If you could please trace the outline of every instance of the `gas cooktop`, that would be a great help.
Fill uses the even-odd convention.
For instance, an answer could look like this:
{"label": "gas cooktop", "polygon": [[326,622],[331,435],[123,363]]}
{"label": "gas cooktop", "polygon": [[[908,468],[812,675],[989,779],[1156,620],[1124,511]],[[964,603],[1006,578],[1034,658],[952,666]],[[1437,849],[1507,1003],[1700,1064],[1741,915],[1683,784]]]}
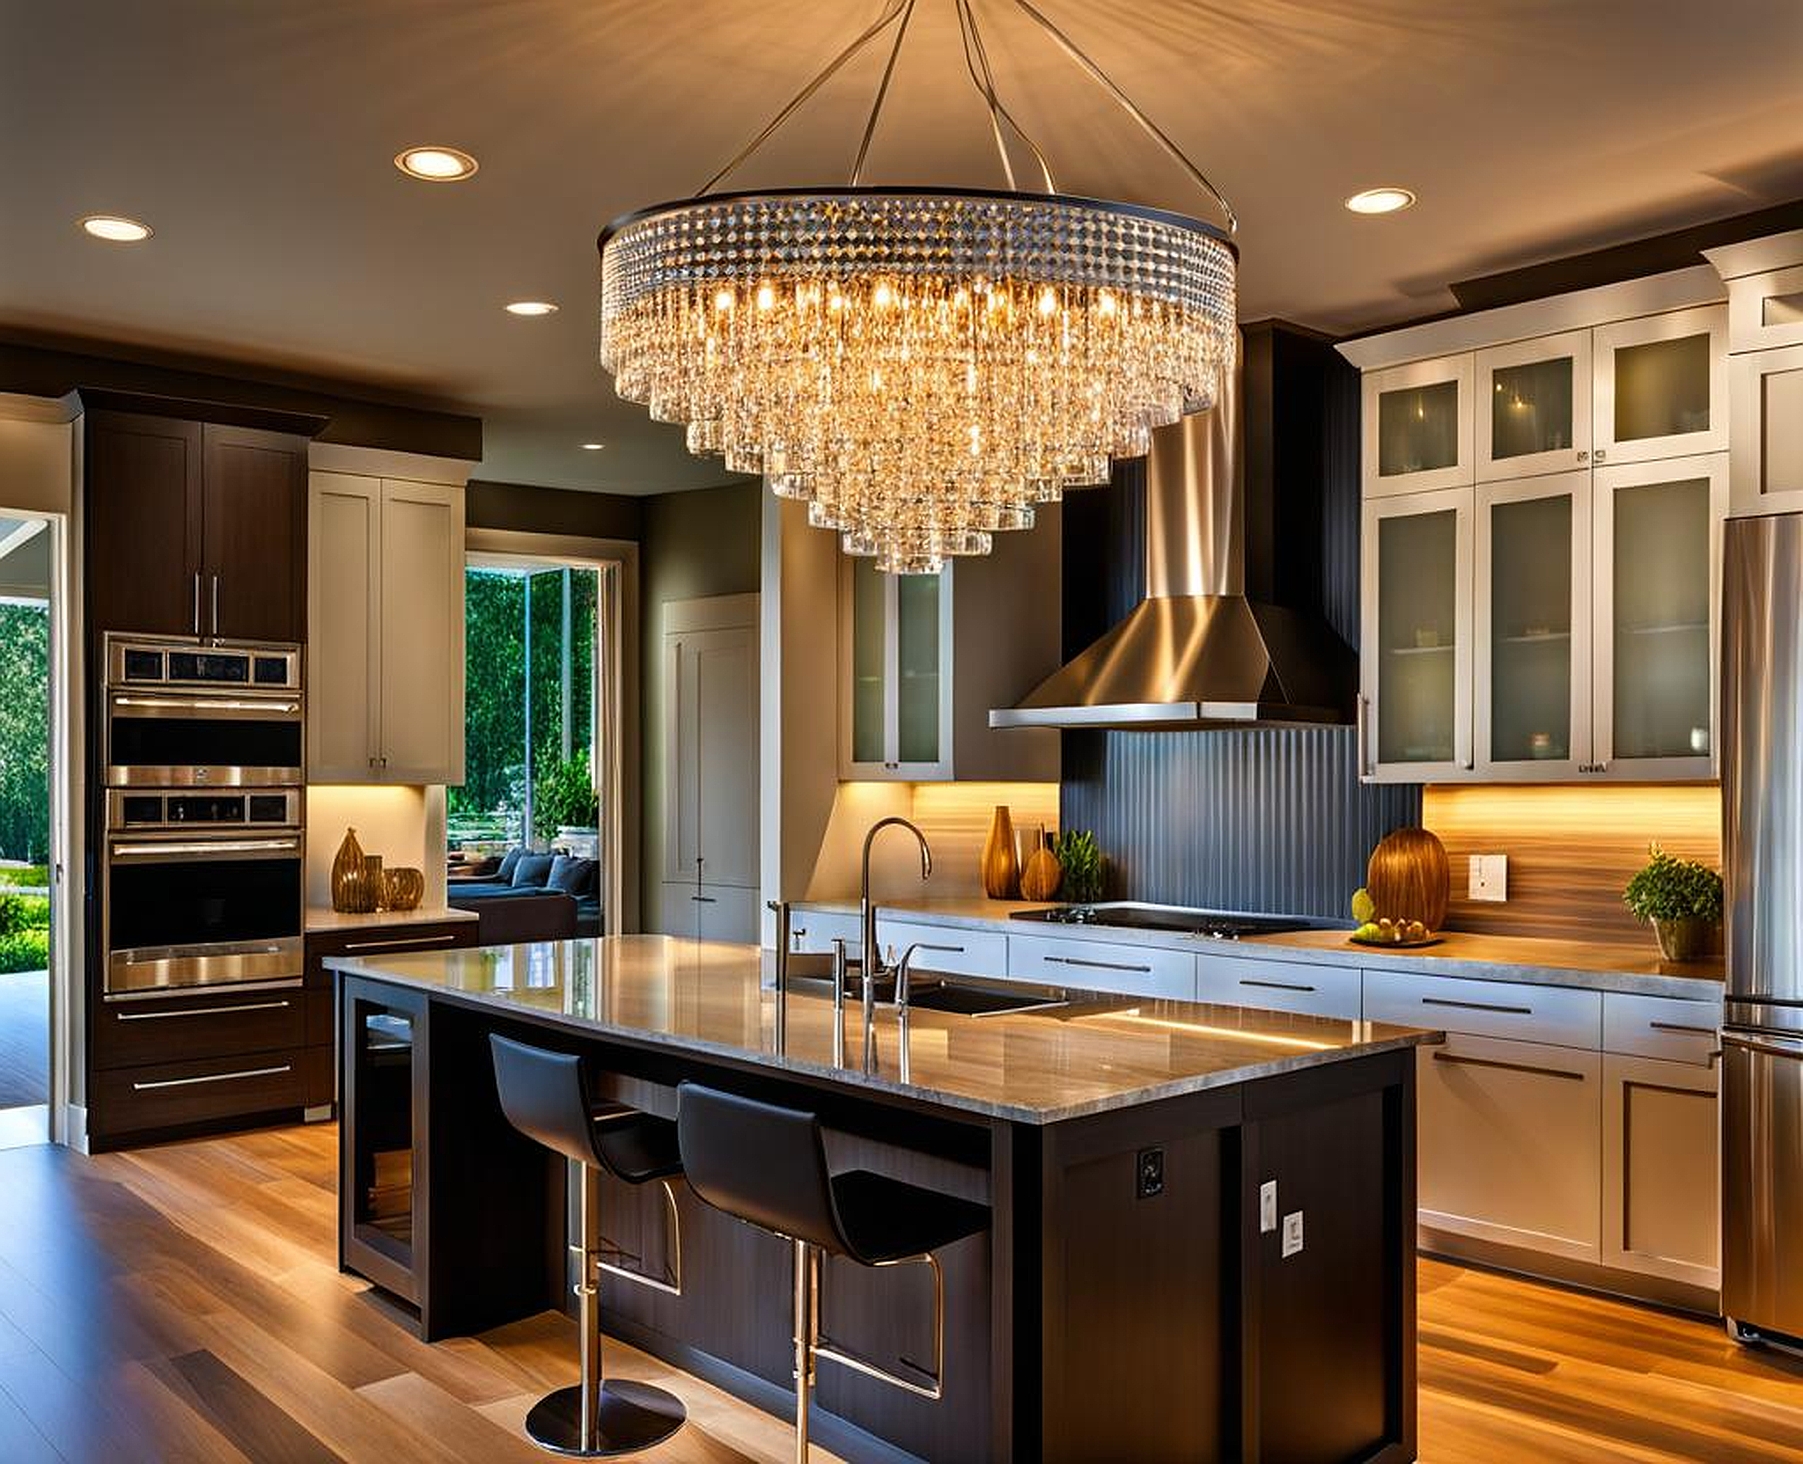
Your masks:
{"label": "gas cooktop", "polygon": [[1341,923],[1309,917],[1199,910],[1128,902],[1114,902],[1088,905],[1070,905],[1038,910],[1014,912],[1011,918],[1046,923],[1180,933],[1221,940],[1308,930],[1338,928]]}

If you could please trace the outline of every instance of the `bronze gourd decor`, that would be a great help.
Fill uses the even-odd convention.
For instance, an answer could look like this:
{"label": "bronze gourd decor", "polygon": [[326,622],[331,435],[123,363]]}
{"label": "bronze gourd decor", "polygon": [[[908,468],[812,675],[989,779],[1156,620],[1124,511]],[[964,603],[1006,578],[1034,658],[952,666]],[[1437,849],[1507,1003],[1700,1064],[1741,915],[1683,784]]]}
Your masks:
{"label": "bronze gourd decor", "polygon": [[1021,873],[1020,887],[1022,899],[1039,902],[1048,902],[1055,899],[1065,874],[1060,861],[1047,842],[1042,826],[1036,826],[1036,832],[1031,844],[1031,851],[1024,863]]}
{"label": "bronze gourd decor", "polygon": [[365,872],[365,857],[354,828],[349,827],[336,855],[331,870],[331,887],[332,909],[342,913],[369,913],[376,908],[379,892],[370,888]]}
{"label": "bronze gourd decor", "polygon": [[410,911],[417,908],[423,898],[425,884],[423,872],[418,868],[399,867],[386,870],[383,881],[383,907],[391,911]]}
{"label": "bronze gourd decor", "polygon": [[994,811],[991,827],[982,852],[981,868],[982,882],[986,896],[992,899],[1011,899],[1019,894],[1019,872],[1011,814],[1008,805],[996,805]]}
{"label": "bronze gourd decor", "polygon": [[1445,922],[1450,891],[1450,868],[1445,849],[1438,837],[1423,828],[1397,828],[1380,841],[1369,860],[1366,885],[1377,914],[1392,921],[1419,921],[1430,933],[1441,929]]}

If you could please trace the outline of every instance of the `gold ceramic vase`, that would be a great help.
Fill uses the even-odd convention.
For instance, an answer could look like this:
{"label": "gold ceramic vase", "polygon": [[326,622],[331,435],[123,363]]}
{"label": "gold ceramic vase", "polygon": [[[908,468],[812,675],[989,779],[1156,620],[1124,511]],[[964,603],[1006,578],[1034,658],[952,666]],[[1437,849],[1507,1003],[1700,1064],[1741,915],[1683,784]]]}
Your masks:
{"label": "gold ceramic vase", "polygon": [[982,852],[981,869],[983,887],[987,896],[993,899],[1008,899],[1016,897],[1019,891],[1019,872],[1011,814],[1008,805],[996,805],[991,827]]}
{"label": "gold ceramic vase", "polygon": [[1043,826],[1036,826],[1030,845],[1030,851],[1023,863],[1020,878],[1020,892],[1023,899],[1038,902],[1054,901],[1063,878],[1062,865],[1046,841]]}
{"label": "gold ceramic vase", "polygon": [[375,908],[375,893],[369,889],[365,875],[364,854],[353,827],[349,827],[336,855],[331,869],[331,894],[333,910],[344,913],[367,913]]}

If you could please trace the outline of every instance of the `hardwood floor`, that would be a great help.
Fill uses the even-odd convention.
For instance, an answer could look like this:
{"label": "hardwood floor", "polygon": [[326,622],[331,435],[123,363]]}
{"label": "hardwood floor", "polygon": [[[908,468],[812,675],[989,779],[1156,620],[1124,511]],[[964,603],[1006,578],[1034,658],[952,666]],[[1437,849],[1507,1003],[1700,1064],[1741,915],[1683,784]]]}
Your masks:
{"label": "hardwood floor", "polygon": [[[90,1159],[43,1146],[0,1152],[0,1462],[198,1461],[267,1464],[543,1461],[518,1430],[532,1400],[575,1377],[573,1328],[549,1314],[478,1337],[426,1347],[396,1323],[381,1296],[335,1270],[335,1131],[324,1127],[276,1130]],[[1718,1326],[1434,1262],[1421,1263],[1421,1458],[1431,1464],[1495,1464],[1499,1461],[1803,1461],[1803,1362],[1734,1348]],[[692,1425],[645,1459],[653,1464],[718,1464],[789,1459],[793,1448],[785,1425],[629,1349],[609,1344],[609,1369],[672,1386],[689,1403]]]}

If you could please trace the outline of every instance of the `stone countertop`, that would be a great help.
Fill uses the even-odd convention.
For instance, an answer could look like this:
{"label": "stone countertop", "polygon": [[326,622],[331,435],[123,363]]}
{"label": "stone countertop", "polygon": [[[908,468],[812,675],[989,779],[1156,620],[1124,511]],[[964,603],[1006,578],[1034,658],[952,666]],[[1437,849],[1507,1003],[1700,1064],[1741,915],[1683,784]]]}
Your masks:
{"label": "stone countertop", "polygon": [[[1436,945],[1404,951],[1351,944],[1342,930],[1312,930],[1226,942],[1163,932],[1052,924],[1012,919],[1013,912],[1051,908],[1043,904],[973,898],[881,900],[880,912],[901,919],[918,918],[951,927],[1175,949],[1250,958],[1310,962],[1585,989],[1720,1002],[1725,971],[1720,959],[1677,964],[1661,960],[1650,932],[1644,945],[1446,932]],[[857,915],[855,900],[796,901],[795,910]]]}
{"label": "stone countertop", "polygon": [[340,972],[415,988],[464,1004],[542,1021],[571,1031],[739,1060],[989,1117],[1034,1124],[1057,1122],[1439,1040],[1443,1034],[1398,1026],[1190,1003],[1090,996],[1034,1012],[974,1017],[916,1008],[905,1021],[886,1005],[877,1009],[875,1061],[867,1072],[861,1063],[858,1002],[847,1000],[846,1065],[833,1063],[832,1000],[818,983],[799,984],[787,997],[785,1041],[777,1041],[774,993],[765,983],[772,955],[750,946],[659,936],[612,937],[394,955],[326,957],[327,966]]}
{"label": "stone countertop", "polygon": [[443,906],[431,907],[424,906],[408,911],[382,911],[366,913],[339,912],[325,907],[308,907],[305,913],[305,933],[318,934],[347,930],[388,928],[441,923],[476,922],[479,916],[472,912]]}

